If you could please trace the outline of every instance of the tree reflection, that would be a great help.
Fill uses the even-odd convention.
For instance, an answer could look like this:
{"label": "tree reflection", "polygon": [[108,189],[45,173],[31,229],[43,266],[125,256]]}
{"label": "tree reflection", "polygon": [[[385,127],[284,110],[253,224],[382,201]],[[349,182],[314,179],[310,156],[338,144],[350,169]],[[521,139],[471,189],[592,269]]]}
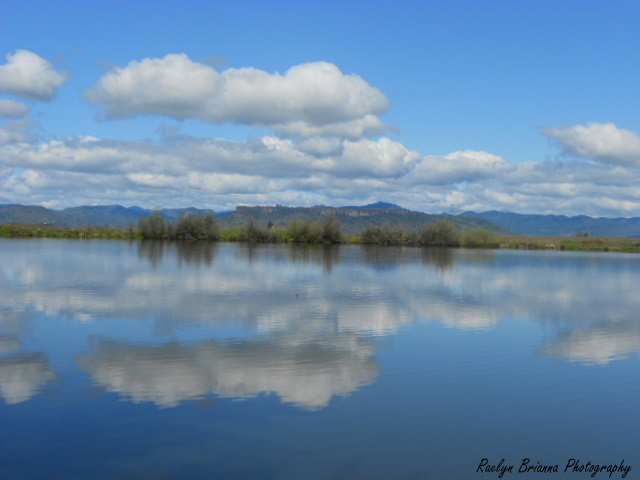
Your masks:
{"label": "tree reflection", "polygon": [[422,263],[426,266],[434,266],[438,270],[444,271],[449,270],[452,268],[454,261],[454,249],[443,247],[432,247],[430,248],[421,248],[421,253]]}
{"label": "tree reflection", "polygon": [[216,242],[206,241],[178,241],[171,244],[176,247],[179,262],[191,265],[211,265],[216,256],[218,248],[218,244]]}
{"label": "tree reflection", "polygon": [[330,273],[335,266],[340,263],[340,247],[335,245],[327,245],[317,246],[300,244],[290,246],[287,251],[289,260],[298,263],[309,263],[321,265],[326,273]]}
{"label": "tree reflection", "polygon": [[178,241],[156,240],[143,240],[138,243],[138,256],[150,261],[153,267],[157,268],[165,259],[169,255],[175,253],[180,264],[184,263],[188,265],[211,265],[216,255],[218,247],[217,242],[205,241]]}
{"label": "tree reflection", "polygon": [[167,242],[162,240],[143,240],[138,243],[138,257],[149,260],[154,268],[156,268],[164,258]]}
{"label": "tree reflection", "polygon": [[335,245],[286,244],[272,245],[246,243],[234,245],[239,258],[246,259],[250,265],[259,260],[265,260],[269,259],[294,263],[313,264],[322,266],[324,271],[330,273],[336,265],[340,264],[340,258],[341,246]]}
{"label": "tree reflection", "polygon": [[394,267],[403,263],[403,253],[404,247],[364,245],[361,248],[362,257],[366,263],[379,267]]}

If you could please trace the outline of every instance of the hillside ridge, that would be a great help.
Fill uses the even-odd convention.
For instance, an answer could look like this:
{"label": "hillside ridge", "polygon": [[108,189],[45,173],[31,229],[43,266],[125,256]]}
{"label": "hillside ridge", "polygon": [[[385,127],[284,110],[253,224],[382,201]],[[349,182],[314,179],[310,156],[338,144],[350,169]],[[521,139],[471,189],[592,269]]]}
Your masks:
{"label": "hillside ridge", "polygon": [[[396,205],[383,202],[359,206],[334,207],[330,206],[303,207],[273,206],[238,206],[233,212],[222,212],[216,215],[222,228],[227,228],[246,225],[250,217],[254,219],[261,225],[266,227],[269,223],[286,225],[295,220],[317,221],[327,214],[334,214],[340,220],[344,233],[358,233],[369,224],[382,225],[409,230],[420,228],[425,223],[445,218],[449,219],[461,230],[484,228],[500,233],[509,233],[489,221],[479,218],[452,217],[408,210]],[[120,205],[108,205],[72,207],[57,211],[40,206],[10,205],[0,205],[0,224],[17,223],[50,225],[64,227],[99,226],[108,226],[118,228],[136,227],[140,219],[151,215],[153,210],[136,207],[124,207]],[[216,214],[212,210],[191,207],[179,209],[160,209],[160,213],[168,220],[176,220],[181,214],[190,213]],[[376,208],[381,206],[390,208]]]}
{"label": "hillside ridge", "polygon": [[[341,222],[346,233],[356,233],[368,224],[381,225],[386,224],[407,229],[418,228],[424,223],[444,218],[450,219],[460,230],[487,228],[501,234],[513,233],[519,235],[544,236],[573,236],[577,235],[611,237],[640,237],[640,217],[621,217],[617,218],[537,214],[524,214],[495,211],[478,212],[468,211],[458,215],[432,214],[409,210],[395,204],[380,201],[375,203],[359,206],[345,206],[337,207],[320,205],[312,207],[268,206],[239,206],[233,211],[215,212],[209,209],[185,208],[161,209],[161,214],[168,220],[174,220],[186,213],[215,214],[223,228],[245,225],[249,218],[253,217],[261,224],[287,224],[294,220],[305,219],[314,221],[329,213],[335,214]],[[140,219],[151,215],[153,210],[137,206],[127,207],[116,205],[83,206],[54,210],[36,205],[5,204],[0,206],[0,224],[18,223],[66,227],[105,226],[120,228],[136,227]]]}

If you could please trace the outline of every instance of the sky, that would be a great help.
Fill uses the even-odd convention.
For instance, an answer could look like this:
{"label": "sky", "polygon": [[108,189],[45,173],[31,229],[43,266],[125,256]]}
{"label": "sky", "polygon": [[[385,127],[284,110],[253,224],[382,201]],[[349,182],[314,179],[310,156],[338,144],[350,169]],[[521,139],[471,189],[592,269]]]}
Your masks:
{"label": "sky", "polygon": [[477,0],[205,1],[3,0],[0,4],[0,204],[40,205],[56,209],[82,205],[119,205],[152,208],[196,207],[230,211],[238,205],[356,205],[385,201],[428,213],[500,210],[527,213],[621,217],[640,216],[640,1]]}

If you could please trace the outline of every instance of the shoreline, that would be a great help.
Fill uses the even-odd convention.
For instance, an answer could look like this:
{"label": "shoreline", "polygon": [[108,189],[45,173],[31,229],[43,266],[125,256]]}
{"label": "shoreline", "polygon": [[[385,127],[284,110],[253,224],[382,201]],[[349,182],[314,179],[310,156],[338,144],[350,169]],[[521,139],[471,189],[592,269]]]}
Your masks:
{"label": "shoreline", "polygon": [[[474,248],[520,250],[575,251],[633,253],[640,253],[640,238],[626,237],[565,237],[543,236],[499,235],[494,235],[484,241],[468,245],[451,246],[446,248]],[[38,238],[83,239],[144,240],[143,235],[136,229],[122,229],[103,226],[67,227],[60,227],[48,225],[8,224],[1,224],[0,229],[0,238]],[[287,244],[314,243],[308,242],[275,241],[255,242],[239,239],[233,230],[220,230],[219,240],[203,240],[230,243],[283,243]],[[360,234],[341,234],[341,241],[334,244],[353,245],[370,245],[373,243],[362,241]],[[383,244],[387,246],[417,246],[398,241]]]}

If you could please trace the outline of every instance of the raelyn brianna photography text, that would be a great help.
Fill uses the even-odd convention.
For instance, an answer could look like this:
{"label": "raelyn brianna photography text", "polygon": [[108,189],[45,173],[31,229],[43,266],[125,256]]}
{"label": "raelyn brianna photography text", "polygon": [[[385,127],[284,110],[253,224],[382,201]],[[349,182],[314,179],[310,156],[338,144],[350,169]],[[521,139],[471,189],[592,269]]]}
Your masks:
{"label": "raelyn brianna photography text", "polygon": [[569,458],[563,468],[558,464],[544,464],[538,461],[534,464],[529,458],[523,458],[517,470],[515,470],[515,466],[507,464],[504,458],[499,461],[498,464],[490,464],[488,458],[482,458],[476,470],[476,473],[498,473],[498,478],[502,478],[505,473],[589,473],[591,478],[595,478],[600,473],[608,473],[610,479],[614,473],[621,474],[621,478],[625,478],[632,468],[630,465],[625,465],[624,458],[617,464],[595,464],[590,461],[584,463],[577,459]]}

